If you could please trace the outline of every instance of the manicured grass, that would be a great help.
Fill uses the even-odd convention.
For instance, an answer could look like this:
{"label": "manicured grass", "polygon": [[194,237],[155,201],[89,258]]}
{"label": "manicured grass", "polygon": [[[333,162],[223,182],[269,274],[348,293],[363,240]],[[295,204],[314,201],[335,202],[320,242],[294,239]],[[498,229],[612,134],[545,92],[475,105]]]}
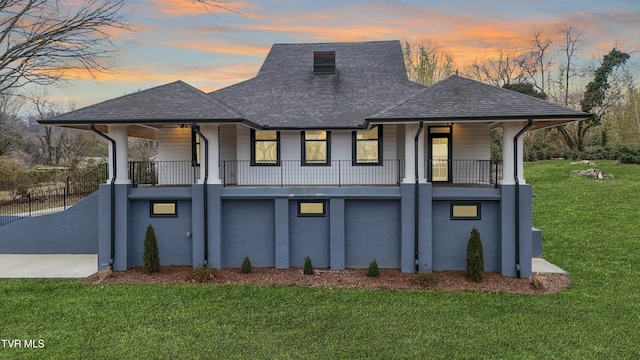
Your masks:
{"label": "manicured grass", "polygon": [[277,358],[305,359],[362,358],[476,358],[539,359],[640,358],[640,201],[640,166],[615,166],[612,162],[598,162],[599,168],[617,176],[614,180],[597,182],[569,175],[570,169],[586,167],[562,161],[526,164],[526,181],[534,185],[534,225],[543,231],[545,257],[570,272],[574,282],[571,288],[559,294],[548,296],[459,292],[451,293],[322,289],[287,287],[184,285],[109,286],[85,285],[73,280],[0,280],[0,339],[43,339],[46,347],[39,349],[17,349],[0,346],[0,358],[140,359]]}

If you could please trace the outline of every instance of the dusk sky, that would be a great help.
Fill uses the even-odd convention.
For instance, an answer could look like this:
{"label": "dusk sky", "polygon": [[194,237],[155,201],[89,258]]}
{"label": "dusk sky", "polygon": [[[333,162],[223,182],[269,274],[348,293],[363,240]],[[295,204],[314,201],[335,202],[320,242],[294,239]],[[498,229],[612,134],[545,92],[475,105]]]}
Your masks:
{"label": "dusk sky", "polygon": [[[68,106],[69,102],[81,107],[129,93],[178,80],[182,80],[204,91],[210,91],[254,77],[273,43],[330,42],[388,40],[427,41],[449,51],[461,72],[476,58],[490,57],[498,47],[522,48],[528,46],[535,28],[543,31],[543,36],[557,40],[553,46],[559,46],[560,30],[565,23],[573,23],[582,30],[585,41],[578,56],[581,61],[589,61],[606,53],[614,46],[628,52],[640,50],[640,0],[509,0],[493,1],[441,0],[295,1],[230,1],[227,5],[233,12],[212,9],[211,13],[189,0],[134,0],[128,4],[129,22],[135,31],[115,33],[116,56],[109,61],[113,72],[97,74],[95,80],[82,73],[63,87],[47,89],[48,99]],[[639,56],[640,52],[632,54],[632,59]]]}

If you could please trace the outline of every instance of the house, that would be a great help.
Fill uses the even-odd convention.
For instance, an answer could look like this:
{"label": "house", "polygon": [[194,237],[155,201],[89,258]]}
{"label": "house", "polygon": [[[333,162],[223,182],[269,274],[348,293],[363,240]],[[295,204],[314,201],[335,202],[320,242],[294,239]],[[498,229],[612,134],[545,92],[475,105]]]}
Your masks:
{"label": "house", "polygon": [[[523,278],[531,275],[532,241],[532,189],[523,175],[522,137],[523,132],[586,118],[588,114],[455,75],[428,88],[407,80],[400,41],[274,45],[255,78],[207,94],[180,81],[120,97],[44,120],[39,123],[92,130],[110,142],[110,180],[98,190],[95,234],[98,244],[99,266],[122,270],[141,265],[146,225],[155,226],[162,265],[204,265],[218,268],[239,267],[246,255],[256,267],[302,267],[307,255],[316,267],[338,269],[367,267],[374,258],[382,268],[399,268],[404,272],[465,269],[465,246],[473,226],[479,230],[484,246],[485,270]],[[154,162],[128,162],[127,138],[132,137],[158,140],[158,155]],[[490,131],[500,128],[503,135],[502,162],[490,160]]]}

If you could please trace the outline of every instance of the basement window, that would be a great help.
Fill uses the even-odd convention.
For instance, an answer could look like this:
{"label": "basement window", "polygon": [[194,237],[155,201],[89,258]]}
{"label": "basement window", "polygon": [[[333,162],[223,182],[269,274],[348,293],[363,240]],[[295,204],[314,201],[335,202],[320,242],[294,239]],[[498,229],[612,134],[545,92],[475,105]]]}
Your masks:
{"label": "basement window", "polygon": [[302,201],[298,201],[298,217],[322,217],[326,216],[326,201],[322,200],[306,200]]}
{"label": "basement window", "polygon": [[450,216],[451,220],[481,220],[481,204],[478,202],[452,202],[451,205],[451,209]]}
{"label": "basement window", "polygon": [[177,201],[150,201],[150,217],[178,217],[177,208]]}

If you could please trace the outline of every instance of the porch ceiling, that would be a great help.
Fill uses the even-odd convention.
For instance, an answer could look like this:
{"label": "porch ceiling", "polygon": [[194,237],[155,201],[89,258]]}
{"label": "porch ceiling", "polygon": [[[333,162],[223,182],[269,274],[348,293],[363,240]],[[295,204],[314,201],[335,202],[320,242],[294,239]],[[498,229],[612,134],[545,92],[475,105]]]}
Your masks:
{"label": "porch ceiling", "polygon": [[[150,126],[139,124],[130,124],[128,127],[128,136],[138,138],[153,140],[157,140],[157,130],[162,126]],[[91,131],[90,125],[83,124],[81,125],[62,125],[62,127],[78,129],[83,130],[87,130]],[[96,125],[96,129],[104,133],[108,133],[108,125]]]}

